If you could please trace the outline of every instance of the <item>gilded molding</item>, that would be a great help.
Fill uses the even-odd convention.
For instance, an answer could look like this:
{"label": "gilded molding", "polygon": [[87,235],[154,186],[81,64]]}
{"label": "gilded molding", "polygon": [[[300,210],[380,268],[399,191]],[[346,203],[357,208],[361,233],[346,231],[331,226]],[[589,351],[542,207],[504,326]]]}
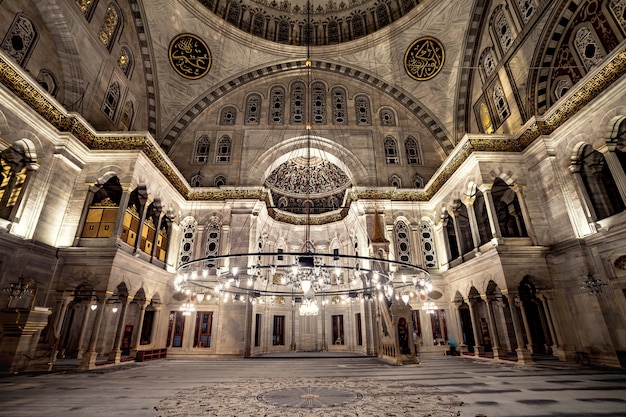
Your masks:
{"label": "gilded molding", "polygon": [[[30,107],[59,131],[70,133],[91,150],[135,150],[143,152],[181,195],[189,201],[215,201],[231,199],[251,199],[269,202],[266,191],[257,189],[251,190],[239,190],[191,191],[188,183],[177,174],[164,152],[144,135],[102,136],[93,133],[91,127],[82,120],[66,113],[64,109],[58,108],[27,79],[22,76],[0,55],[0,82],[19,99]],[[626,73],[626,51],[622,51],[612,59],[586,83],[576,87],[577,91],[543,120],[537,120],[531,124],[517,137],[508,139],[483,137],[479,138],[470,138],[455,154],[425,190],[352,190],[349,194],[351,200],[387,199],[393,201],[428,201],[451,177],[461,165],[474,151],[489,152],[521,152],[542,135],[549,135],[561,126]],[[304,217],[290,215],[276,210],[268,206],[268,210],[276,220],[294,224],[304,224]],[[344,218],[350,204],[339,212],[312,218],[311,224],[323,224]]]}

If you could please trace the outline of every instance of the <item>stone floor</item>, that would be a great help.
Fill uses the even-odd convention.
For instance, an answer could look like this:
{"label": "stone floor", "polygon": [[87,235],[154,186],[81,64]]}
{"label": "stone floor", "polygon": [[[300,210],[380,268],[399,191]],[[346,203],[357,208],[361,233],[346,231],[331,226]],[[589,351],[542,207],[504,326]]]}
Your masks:
{"label": "stone floor", "polygon": [[588,367],[551,361],[528,365],[465,357],[425,356],[420,365],[392,366],[371,357],[308,355],[304,356],[267,356],[262,358],[206,360],[164,359],[141,363],[128,363],[117,367],[103,366],[91,371],[60,370],[46,374],[24,374],[0,377],[0,416],[13,417],[131,416],[136,417],[255,416],[339,416],[343,417],[364,416],[488,416],[577,416],[626,416],[626,372],[622,370]]}

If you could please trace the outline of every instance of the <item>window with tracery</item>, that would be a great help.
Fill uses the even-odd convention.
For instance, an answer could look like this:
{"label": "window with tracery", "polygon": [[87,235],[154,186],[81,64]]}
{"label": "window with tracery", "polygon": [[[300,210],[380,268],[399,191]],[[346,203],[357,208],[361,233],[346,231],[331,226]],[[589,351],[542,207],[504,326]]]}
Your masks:
{"label": "window with tracery", "polygon": [[99,36],[104,45],[110,50],[121,25],[121,20],[119,11],[116,5],[110,3],[107,8],[103,21],[100,28]]}
{"label": "window with tracery", "polygon": [[352,24],[352,28],[353,36],[355,39],[363,36],[366,34],[363,19],[359,14],[352,16],[351,22]]}
{"label": "window with tracery", "polygon": [[221,137],[218,143],[217,147],[217,151],[216,162],[230,162],[231,158],[231,154],[232,142],[229,136],[225,135],[225,136]]}
{"label": "window with tracery", "polygon": [[223,175],[217,175],[214,179],[214,186],[216,187],[220,187],[226,185],[226,177]]}
{"label": "window with tracery", "polygon": [[255,35],[259,36],[263,36],[265,25],[265,20],[264,16],[260,13],[257,13],[254,17],[253,21],[252,32]]}
{"label": "window with tracery", "polygon": [[2,46],[2,50],[10,56],[21,66],[25,66],[27,61],[31,54],[38,39],[38,30],[31,18],[22,13],[18,13],[15,17],[10,27],[5,36]]}
{"label": "window with tracery", "polygon": [[106,94],[102,109],[105,114],[109,117],[109,119],[113,120],[115,116],[119,102],[121,92],[120,91],[120,87],[117,82],[113,82],[109,87]]}
{"label": "window with tracery", "polygon": [[385,137],[384,145],[386,162],[388,164],[398,164],[399,162],[398,152],[398,148],[396,140],[390,136]]}
{"label": "window with tracery", "polygon": [[410,241],[409,238],[409,229],[407,225],[401,220],[396,223],[395,228],[395,233],[398,259],[399,261],[408,263],[411,262]]}
{"label": "window with tracery", "polygon": [[366,96],[360,95],[355,98],[355,103],[357,122],[358,125],[367,125],[371,124],[371,115],[370,104],[369,100]]}
{"label": "window with tracery", "polygon": [[286,20],[281,20],[278,25],[278,31],[277,42],[282,43],[289,43],[290,33],[290,25],[288,21]]}
{"label": "window with tracery", "polygon": [[488,48],[483,51],[482,56],[482,67],[485,72],[485,76],[488,77],[495,71],[496,66],[496,62],[492,52],[491,48]]}
{"label": "window with tracery", "polygon": [[626,0],[611,0],[609,3],[609,8],[613,14],[624,31],[626,32]]}
{"label": "window with tracery", "polygon": [[421,157],[419,149],[419,145],[417,141],[413,136],[408,136],[405,142],[405,147],[407,158],[408,164],[418,165],[422,165]]}
{"label": "window with tracery", "polygon": [[313,124],[326,124],[326,92],[325,85],[320,82],[314,82],[311,87],[312,101],[311,105],[312,121]]}
{"label": "window with tracery", "polygon": [[193,217],[189,216],[184,219],[181,223],[182,235],[181,240],[179,257],[178,262],[179,267],[193,259],[193,255],[194,243],[197,226],[197,222]]}
{"label": "window with tracery", "polygon": [[533,15],[537,9],[537,4],[536,0],[517,0],[517,4],[524,23],[528,23],[528,22]]}
{"label": "window with tracery", "polygon": [[224,108],[223,108],[220,114],[220,125],[234,125],[236,120],[236,109],[232,106],[228,106]]}
{"label": "window with tracery", "polygon": [[280,87],[273,87],[270,94],[270,124],[284,124],[285,93],[284,88]]}
{"label": "window with tracery", "polygon": [[121,118],[120,119],[118,128],[122,131],[130,131],[134,116],[134,105],[132,101],[127,101],[124,105]]}
{"label": "window with tracery", "polygon": [[505,15],[504,11],[501,7],[495,16],[494,23],[494,28],[500,44],[503,53],[507,52],[511,46],[513,42],[513,35],[510,27]]}
{"label": "window with tracery", "polygon": [[589,27],[583,26],[576,32],[575,36],[574,45],[587,71],[588,71],[600,62],[604,58],[604,54],[595,35]]}
{"label": "window with tracery", "polygon": [[416,188],[424,188],[424,180],[419,174],[415,174],[413,178],[413,186]]}
{"label": "window with tracery", "polygon": [[329,21],[327,29],[328,33],[328,43],[331,44],[339,43],[340,41],[339,26],[337,22],[333,20],[332,20],[330,21]]}
{"label": "window with tracery", "polygon": [[217,221],[213,221],[208,225],[207,232],[207,236],[205,254],[206,257],[213,256],[219,256],[219,246],[220,242],[221,230],[219,223]]}
{"label": "window with tracery", "polygon": [[247,99],[246,105],[246,109],[245,124],[259,124],[260,111],[261,101],[261,96],[258,94],[251,94]]}
{"label": "window with tracery", "polygon": [[50,95],[55,96],[57,89],[57,83],[56,78],[52,72],[46,69],[41,69],[38,75],[36,80]]}
{"label": "window with tracery", "polygon": [[90,19],[93,13],[93,10],[95,10],[95,5],[97,4],[97,0],[75,0],[76,3],[80,9],[87,20],[91,20]]}
{"label": "window with tracery", "polygon": [[302,82],[295,82],[291,88],[291,115],[290,124],[304,124],[305,122],[306,107],[305,98],[306,93],[305,84]]}
{"label": "window with tracery", "polygon": [[190,185],[193,187],[200,187],[202,184],[202,175],[200,174],[196,174],[190,178]]}
{"label": "window with tracery", "polygon": [[[15,210],[26,185],[28,179],[31,174],[39,168],[34,145],[29,139],[21,139],[0,152],[0,218],[13,220],[15,215]],[[0,139],[0,147],[4,147],[4,143]]]}
{"label": "window with tracery", "polygon": [[94,184],[94,194],[89,206],[81,234],[81,238],[109,238],[113,236],[121,199],[123,191],[118,176],[113,176],[107,180],[104,184]]}
{"label": "window with tracery", "polygon": [[401,179],[398,175],[394,174],[389,177],[389,185],[393,187],[400,188],[401,188]]}
{"label": "window with tracery", "polygon": [[227,5],[228,9],[226,16],[226,21],[234,25],[238,26],[239,24],[240,12],[240,8],[238,4],[234,1],[230,1]]}
{"label": "window with tracery", "polygon": [[568,75],[567,77],[560,78],[556,83],[556,84],[554,88],[554,95],[557,100],[558,100],[562,97],[570,90],[572,86],[572,82]]}
{"label": "window with tracery", "polygon": [[386,126],[396,126],[395,114],[394,114],[393,110],[392,110],[388,108],[384,108],[380,110],[380,121],[381,125]]}
{"label": "window with tracery", "polygon": [[118,66],[127,77],[129,77],[132,69],[133,61],[131,51],[126,47],[121,47],[120,54],[117,61]]}
{"label": "window with tracery", "polygon": [[209,158],[210,145],[210,141],[207,135],[203,135],[197,140],[194,155],[194,163],[206,163]]}
{"label": "window with tracery", "polygon": [[496,109],[501,124],[507,118],[510,113],[507,101],[504,92],[502,88],[499,84],[495,84],[493,91],[493,98]]}
{"label": "window with tracery", "polygon": [[334,87],[331,93],[333,105],[333,119],[335,124],[340,125],[347,124],[346,105],[346,93],[344,89],[339,87]]}
{"label": "window with tracery", "polygon": [[424,266],[427,268],[437,268],[436,252],[435,251],[434,239],[432,231],[432,227],[426,222],[422,222],[419,227],[420,229],[421,245],[424,258]]}
{"label": "window with tracery", "polygon": [[386,5],[384,4],[379,4],[376,9],[376,13],[378,26],[379,28],[387,25],[390,23],[389,10],[388,10]]}

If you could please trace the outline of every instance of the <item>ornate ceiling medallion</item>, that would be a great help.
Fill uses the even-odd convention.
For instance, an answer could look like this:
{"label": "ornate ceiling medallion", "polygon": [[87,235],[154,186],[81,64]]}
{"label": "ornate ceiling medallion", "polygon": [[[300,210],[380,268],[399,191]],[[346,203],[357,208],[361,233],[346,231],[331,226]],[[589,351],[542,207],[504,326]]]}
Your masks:
{"label": "ornate ceiling medallion", "polygon": [[419,81],[423,81],[431,79],[439,73],[443,66],[445,58],[445,53],[444,48],[440,41],[432,37],[423,37],[414,41],[405,53],[404,64],[405,69],[408,75],[412,78]]}
{"label": "ornate ceiling medallion", "polygon": [[198,79],[206,75],[211,67],[212,59],[210,51],[207,45],[202,39],[195,35],[187,33],[183,33],[176,36],[171,42],[169,48],[169,59],[172,66],[177,73],[183,77],[189,79]]}

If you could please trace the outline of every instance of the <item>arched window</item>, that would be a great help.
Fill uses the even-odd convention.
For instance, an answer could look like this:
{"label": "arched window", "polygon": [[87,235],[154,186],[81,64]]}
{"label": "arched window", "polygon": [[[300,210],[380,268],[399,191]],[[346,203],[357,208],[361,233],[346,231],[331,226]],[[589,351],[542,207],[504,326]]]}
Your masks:
{"label": "arched window", "polygon": [[[215,220],[208,225],[207,232],[207,236],[205,254],[206,257],[213,256],[219,256],[219,249],[221,233],[221,228],[219,223]],[[213,266],[218,266],[217,264]]]}
{"label": "arched window", "polygon": [[232,142],[229,136],[225,135],[220,138],[218,142],[216,162],[230,162],[231,158],[231,154]]}
{"label": "arched window", "polygon": [[510,48],[513,42],[513,35],[505,14],[504,9],[501,4],[495,9],[493,17],[493,27],[501,49],[503,53],[506,53]]}
{"label": "arched window", "polygon": [[566,94],[571,88],[573,84],[569,75],[567,75],[557,78],[554,89],[554,96],[557,101]]}
{"label": "arched window", "polygon": [[252,34],[259,36],[263,36],[264,32],[265,24],[265,19],[262,13],[256,13],[253,20],[252,30]]}
{"label": "arched window", "polygon": [[239,24],[240,12],[240,8],[238,4],[234,1],[229,1],[227,4],[227,8],[226,21],[236,26],[240,25]]}
{"label": "arched window", "polygon": [[380,122],[382,126],[396,126],[396,123],[395,114],[392,109],[388,108],[382,108],[380,111]]}
{"label": "arched window", "polygon": [[277,86],[272,88],[270,94],[270,124],[284,124],[285,93],[284,87]]}
{"label": "arched window", "polygon": [[8,30],[2,43],[2,50],[14,59],[18,65],[24,67],[33,50],[38,39],[38,30],[31,18],[22,13],[18,13],[15,17],[11,25]]}
{"label": "arched window", "polygon": [[454,214],[456,223],[457,223],[459,235],[459,240],[461,248],[461,253],[464,254],[471,252],[474,248],[474,244],[473,240],[468,211],[466,206],[458,199],[454,201]]}
{"label": "arched window", "polygon": [[355,98],[355,104],[357,119],[357,125],[371,125],[371,118],[370,103],[368,98],[364,95],[360,95]]}
{"label": "arched window", "polygon": [[401,180],[400,176],[399,176],[396,174],[392,174],[389,178],[389,185],[392,187],[401,188],[402,181]]}
{"label": "arched window", "polygon": [[93,188],[98,188],[94,193],[92,201],[90,203],[81,234],[81,238],[109,238],[113,236],[116,221],[122,194],[122,189],[118,176],[113,176],[105,183],[101,185],[96,184]]}
{"label": "arched window", "polygon": [[200,187],[202,184],[202,175],[198,173],[191,177],[190,182],[190,186],[195,187]]}
{"label": "arched window", "polygon": [[206,163],[209,158],[210,145],[210,141],[207,135],[202,135],[197,141],[195,146],[194,159],[193,158],[194,163]]}
{"label": "arched window", "polygon": [[356,14],[354,15],[353,15],[351,20],[352,28],[352,34],[354,39],[364,36],[365,36],[366,32],[365,31],[365,27],[363,19],[360,15]]}
{"label": "arched window", "polygon": [[306,106],[305,99],[306,91],[304,82],[294,82],[291,88],[291,115],[290,124],[305,124]]}
{"label": "arched window", "polygon": [[226,185],[226,177],[223,175],[217,175],[214,179],[214,186],[216,187],[220,187]]}
{"label": "arched window", "polygon": [[587,71],[588,71],[600,62],[605,56],[604,50],[594,31],[589,26],[584,26],[577,30],[574,39],[574,46]]}
{"label": "arched window", "polygon": [[245,123],[248,124],[259,124],[261,100],[261,96],[255,93],[248,96],[246,104],[246,108]]}
{"label": "arched window", "polygon": [[92,16],[93,12],[98,1],[99,0],[75,0],[78,6],[87,20],[90,20]]}
{"label": "arched window", "polygon": [[114,119],[116,111],[118,106],[121,93],[119,84],[116,81],[110,84],[106,94],[102,109],[105,114],[112,120]]}
{"label": "arched window", "polygon": [[419,174],[415,174],[413,177],[413,186],[416,188],[424,188],[424,180]]}
{"label": "arched window", "polygon": [[117,61],[118,66],[126,76],[129,79],[132,70],[133,64],[133,57],[130,49],[126,47],[122,47],[120,50],[120,54]]}
{"label": "arched window", "polygon": [[122,226],[122,231],[119,239],[132,247],[136,246],[138,237],[140,232],[141,220],[141,213],[143,213],[144,206],[147,195],[145,186],[139,186],[130,193],[129,201],[124,214],[124,218]]}
{"label": "arched window", "polygon": [[492,195],[497,215],[497,219],[503,237],[526,237],[528,236],[520,205],[516,194],[509,185],[497,177],[492,188]]}
{"label": "arched window", "polygon": [[615,17],[624,32],[626,32],[626,0],[611,0],[609,3],[609,8]]}
{"label": "arched window", "polygon": [[290,25],[288,21],[286,20],[281,20],[278,25],[278,31],[277,42],[282,43],[288,44],[289,43],[290,33]]}
{"label": "arched window", "polygon": [[[609,217],[626,210],[626,206],[620,195],[619,189],[603,154],[597,151],[590,145],[585,145],[579,150],[576,161],[574,165],[574,172],[580,175],[584,188],[583,192],[585,192],[595,213],[595,220],[600,220]],[[616,153],[621,163],[623,170],[626,166],[626,154],[616,149]],[[626,133],[626,122],[621,122],[625,125],[624,130]]]}
{"label": "arched window", "polygon": [[480,244],[482,245],[488,242],[492,239],[492,235],[491,230],[489,219],[489,215],[486,204],[484,194],[480,190],[476,190],[475,199],[473,204],[475,216],[476,218],[480,240]]}
{"label": "arched window", "polygon": [[121,118],[118,126],[121,131],[126,131],[130,130],[133,121],[134,115],[134,105],[132,101],[127,101],[124,106]]}
{"label": "arched window", "polygon": [[420,229],[421,245],[424,258],[424,266],[427,268],[437,268],[437,262],[433,234],[431,225],[424,221],[421,222],[419,227]]}
{"label": "arched window", "polygon": [[517,5],[521,16],[524,23],[528,23],[530,19],[533,15],[537,9],[537,5],[536,0],[517,0]]}
{"label": "arched window", "polygon": [[5,146],[5,142],[0,139],[0,218],[10,220],[14,220],[15,216],[15,212],[27,183],[33,172],[39,168],[34,145],[29,139],[22,139],[17,141],[11,146]]}
{"label": "arched window", "polygon": [[320,82],[314,82],[311,87],[312,101],[311,105],[312,121],[313,124],[326,124],[326,92],[325,85]]}
{"label": "arched window", "polygon": [[493,91],[493,100],[498,114],[499,122],[501,123],[508,117],[510,113],[508,104],[503,90],[500,84],[495,84]]}
{"label": "arched window", "polygon": [[491,47],[488,47],[482,52],[480,61],[480,65],[483,70],[485,74],[485,77],[489,77],[490,75],[494,73],[496,66],[496,61]]}
{"label": "arched window", "polygon": [[148,206],[146,216],[141,231],[141,237],[139,247],[140,250],[149,255],[151,255],[153,251],[156,234],[156,229],[158,226],[160,214],[160,211],[154,202]]}
{"label": "arched window", "polygon": [[383,4],[379,4],[376,8],[376,15],[377,19],[378,27],[379,28],[386,26],[390,23],[389,11],[386,6],[383,2]]}
{"label": "arched window", "polygon": [[104,18],[100,27],[99,36],[101,40],[110,52],[114,41],[117,36],[121,26],[121,15],[118,7],[114,3],[110,3],[107,7]]}
{"label": "arched window", "polygon": [[398,260],[402,262],[409,263],[411,262],[411,254],[409,234],[409,229],[407,225],[401,220],[396,223],[395,228],[395,232],[397,251]]}
{"label": "arched window", "polygon": [[422,165],[421,157],[417,140],[412,136],[408,136],[405,142],[405,147],[407,158],[408,164],[417,165]]}
{"label": "arched window", "polygon": [[447,210],[444,210],[442,214],[442,221],[446,238],[448,243],[449,255],[448,262],[452,261],[460,257],[460,252],[456,236],[456,232],[453,219],[450,215]]}
{"label": "arched window", "polygon": [[194,258],[193,253],[195,237],[197,226],[197,222],[193,217],[189,216],[184,219],[181,223],[182,234],[180,248],[178,263],[179,267],[184,264],[190,261]]}
{"label": "arched window", "polygon": [[347,124],[346,103],[346,93],[344,89],[340,87],[333,88],[331,93],[332,99],[333,116],[334,124],[340,125]]}
{"label": "arched window", "polygon": [[385,137],[384,145],[386,162],[388,164],[398,164],[399,162],[398,152],[398,148],[396,140],[390,136]]}
{"label": "arched window", "polygon": [[339,26],[337,22],[333,20],[329,21],[327,29],[328,33],[328,43],[331,44],[335,44],[340,42],[340,37]]}
{"label": "arched window", "polygon": [[37,77],[37,81],[48,93],[54,97],[56,95],[57,87],[57,83],[56,78],[52,72],[46,69],[41,69]]}
{"label": "arched window", "polygon": [[235,125],[237,111],[236,111],[235,107],[231,106],[227,106],[222,109],[220,113],[220,125]]}

